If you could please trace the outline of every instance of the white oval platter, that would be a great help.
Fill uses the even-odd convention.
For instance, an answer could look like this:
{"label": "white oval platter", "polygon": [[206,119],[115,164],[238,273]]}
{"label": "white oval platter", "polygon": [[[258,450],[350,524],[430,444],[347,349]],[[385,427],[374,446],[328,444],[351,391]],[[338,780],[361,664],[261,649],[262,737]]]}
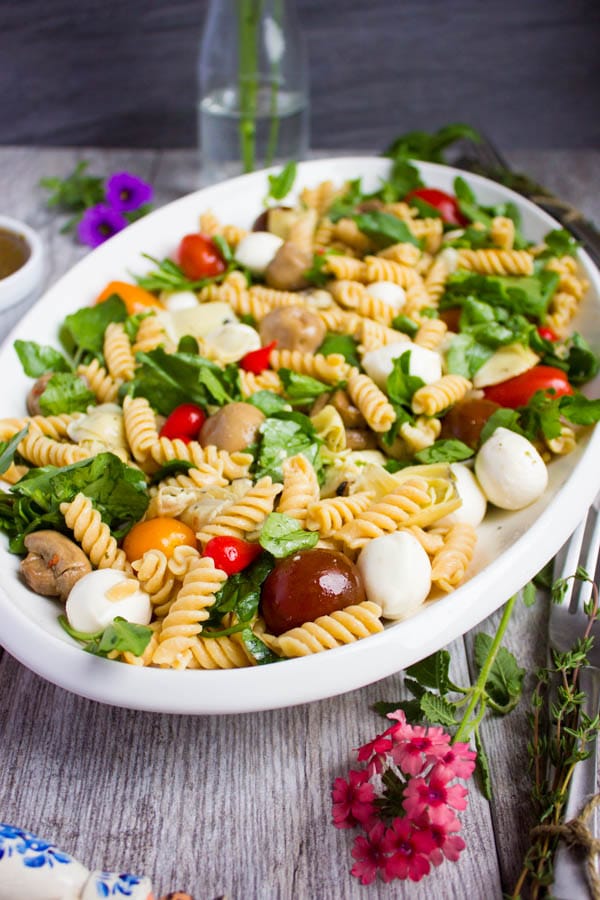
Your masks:
{"label": "white oval platter", "polygon": [[[75,693],[100,702],[135,709],[178,714],[212,714],[239,713],[283,707],[335,696],[388,676],[438,650],[485,619],[519,589],[557,552],[583,515],[600,487],[600,428],[587,435],[573,454],[551,462],[549,489],[537,503],[516,513],[492,512],[480,528],[478,547],[468,580],[453,593],[426,604],[418,614],[405,621],[388,625],[383,633],[331,651],[270,665],[227,671],[177,671],[129,666],[86,654],[63,631],[57,621],[59,605],[29,591],[19,577],[19,558],[7,552],[4,536],[0,548],[0,643],[18,660],[44,678]],[[17,338],[57,344],[57,326],[67,314],[92,302],[110,279],[128,280],[149,268],[143,252],[160,259],[173,253],[183,234],[197,230],[199,213],[211,208],[221,221],[248,227],[261,210],[268,189],[267,170],[241,177],[192,193],[146,216],[92,252],[48,290],[7,339],[0,351],[0,383],[6,386],[0,408],[0,416],[23,416],[25,396],[32,382],[22,372],[12,342]],[[418,163],[425,184],[451,192],[455,176],[462,174],[485,206],[511,200],[521,210],[525,235],[535,241],[559,224],[527,200],[491,181],[444,166]],[[301,163],[292,194],[329,178],[337,184],[362,176],[365,190],[374,190],[389,170],[389,161],[379,157],[346,157]],[[575,325],[598,351],[600,347],[600,274],[583,251],[579,261],[590,282],[590,290]],[[600,396],[600,376],[584,390],[591,396]]]}

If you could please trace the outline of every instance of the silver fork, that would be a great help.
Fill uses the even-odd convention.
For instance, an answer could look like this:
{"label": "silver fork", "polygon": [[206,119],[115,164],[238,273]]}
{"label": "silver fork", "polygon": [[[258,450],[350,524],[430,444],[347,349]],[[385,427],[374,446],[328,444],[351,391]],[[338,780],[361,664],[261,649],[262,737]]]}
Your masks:
{"label": "silver fork", "polygon": [[[574,575],[578,566],[583,567],[592,579],[598,584],[600,537],[600,494],[591,506],[587,516],[556,556],[554,567],[554,578],[569,578],[568,587],[562,602],[551,606],[549,626],[550,645],[560,652],[567,652],[583,634],[588,622],[583,606],[591,595],[590,584],[568,577]],[[551,893],[558,900],[588,900],[590,894],[582,864],[567,847],[561,844],[556,855],[554,867],[554,883]],[[563,817],[566,822],[578,816],[585,804],[596,792],[598,757],[598,742],[596,736],[589,757],[577,763],[573,773]],[[600,709],[600,629],[597,622],[593,629],[594,645],[588,656],[589,666],[582,668],[579,674],[579,689],[585,693],[583,711],[593,719]],[[597,818],[595,810],[587,824],[594,835],[598,836]]]}

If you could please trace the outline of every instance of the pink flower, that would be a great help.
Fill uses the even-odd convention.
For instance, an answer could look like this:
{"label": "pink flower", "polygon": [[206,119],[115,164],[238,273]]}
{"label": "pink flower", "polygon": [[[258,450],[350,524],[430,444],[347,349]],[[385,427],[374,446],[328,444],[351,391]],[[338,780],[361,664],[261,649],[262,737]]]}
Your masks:
{"label": "pink flower", "polygon": [[464,841],[456,834],[461,828],[460,822],[454,815],[450,808],[446,806],[441,807],[431,808],[421,814],[414,822],[417,827],[428,830],[435,843],[435,847],[429,855],[430,862],[436,866],[440,865],[445,857],[455,862],[466,845]]}
{"label": "pink flower", "polygon": [[436,849],[436,843],[429,830],[416,828],[411,820],[407,818],[396,818],[387,832],[383,844],[386,851],[391,854],[385,864],[384,875],[387,881],[393,878],[405,879],[409,878],[414,881],[418,881],[431,870],[428,858],[429,854]]}
{"label": "pink flower", "polygon": [[336,778],[332,789],[333,809],[333,824],[339,828],[352,828],[359,824],[364,825],[371,822],[375,814],[375,808],[374,803],[375,795],[373,787],[368,781],[368,772],[351,770],[349,774],[349,782],[340,777]]}
{"label": "pink flower", "polygon": [[352,851],[352,855],[356,861],[351,870],[351,874],[360,879],[361,883],[365,885],[372,883],[378,872],[384,868],[387,859],[383,847],[383,840],[385,836],[385,824],[379,820],[369,831],[367,837],[357,836]]}
{"label": "pink flower", "polygon": [[441,728],[436,727],[408,726],[403,732],[400,742],[396,744],[392,750],[392,756],[395,762],[406,774],[415,775],[420,775],[428,764],[437,762],[447,751],[450,739],[450,735]]}
{"label": "pink flower", "polygon": [[438,760],[436,766],[439,770],[445,774],[447,780],[457,777],[466,779],[470,777],[474,770],[475,766],[476,755],[475,751],[470,750],[469,745],[465,743],[457,743],[450,746],[447,750]]}
{"label": "pink flower", "polygon": [[358,749],[358,761],[362,762],[370,760],[372,756],[378,756],[383,755],[390,751],[392,747],[392,739],[387,732],[376,736],[375,739],[369,742]]}
{"label": "pink flower", "polygon": [[403,806],[409,817],[416,818],[427,809],[441,809],[445,806],[461,810],[466,808],[466,801],[467,789],[460,785],[449,786],[446,778],[434,767],[426,779],[421,777],[410,779],[404,793]]}

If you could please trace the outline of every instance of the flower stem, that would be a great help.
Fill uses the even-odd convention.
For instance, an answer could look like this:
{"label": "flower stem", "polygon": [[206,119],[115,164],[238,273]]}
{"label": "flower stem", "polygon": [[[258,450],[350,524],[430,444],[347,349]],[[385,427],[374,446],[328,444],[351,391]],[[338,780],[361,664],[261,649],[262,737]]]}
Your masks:
{"label": "flower stem", "polygon": [[256,156],[256,120],[258,85],[257,57],[258,53],[257,43],[258,39],[257,29],[259,20],[259,11],[255,0],[239,0],[239,72],[240,128],[240,152],[244,173],[251,172],[255,168]]}
{"label": "flower stem", "polygon": [[486,693],[485,686],[490,672],[499,650],[518,595],[516,594],[510,598],[505,606],[503,614],[486,659],[475,684],[471,691],[470,699],[452,742],[466,741],[477,727],[483,715],[483,709],[477,716],[472,719],[475,709]]}

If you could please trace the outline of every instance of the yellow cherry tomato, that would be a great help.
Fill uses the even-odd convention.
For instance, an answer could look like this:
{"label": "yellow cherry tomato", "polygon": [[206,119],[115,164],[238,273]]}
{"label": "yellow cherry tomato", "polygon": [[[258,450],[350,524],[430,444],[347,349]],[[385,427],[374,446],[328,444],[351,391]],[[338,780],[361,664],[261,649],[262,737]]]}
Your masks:
{"label": "yellow cherry tomato", "polygon": [[167,558],[171,557],[176,547],[186,545],[197,549],[197,541],[193,530],[185,524],[176,519],[169,517],[158,517],[135,524],[123,540],[123,548],[130,563],[139,559],[149,550],[161,550]]}

